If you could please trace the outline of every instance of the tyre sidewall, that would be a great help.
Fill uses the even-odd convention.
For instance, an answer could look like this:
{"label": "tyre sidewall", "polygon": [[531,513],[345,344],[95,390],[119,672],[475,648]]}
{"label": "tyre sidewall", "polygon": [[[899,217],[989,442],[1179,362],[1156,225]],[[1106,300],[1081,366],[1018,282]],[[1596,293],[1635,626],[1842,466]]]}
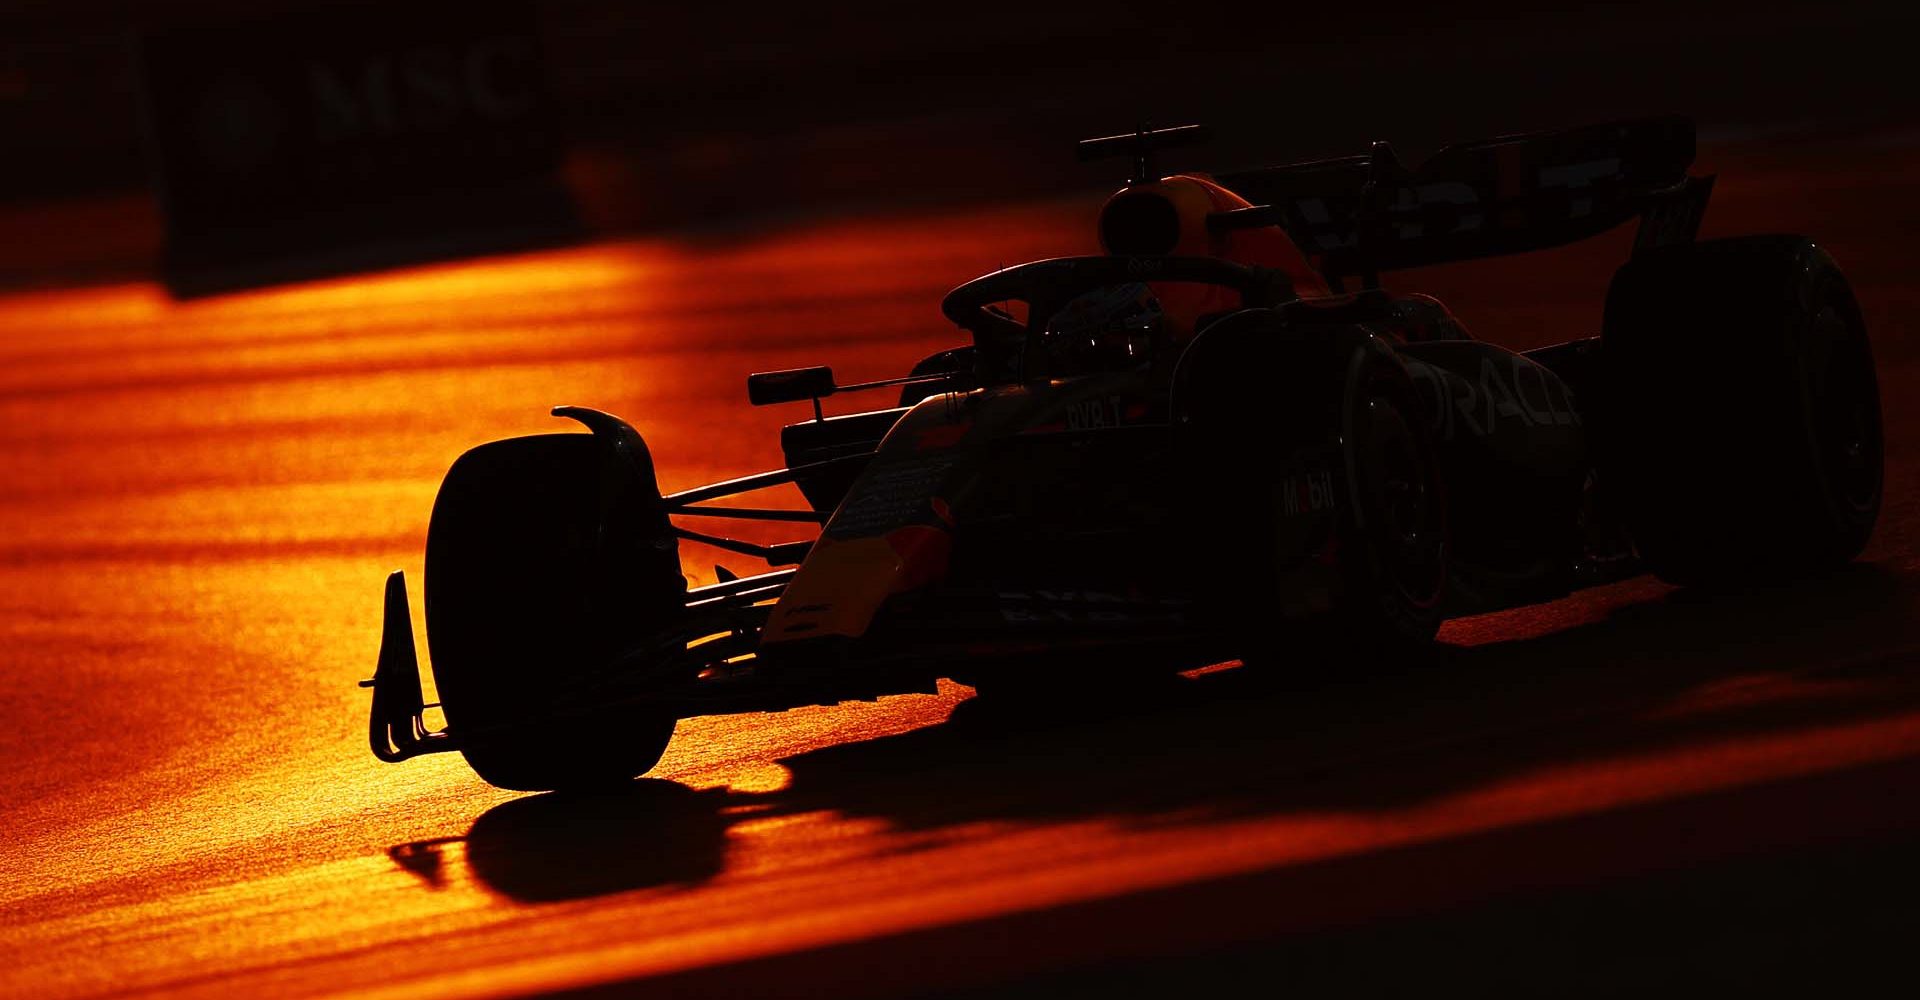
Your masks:
{"label": "tyre sidewall", "polygon": [[630,778],[653,766],[671,735],[673,720],[594,710],[578,703],[576,694],[629,638],[620,610],[637,595],[671,593],[660,581],[635,580],[633,560],[603,550],[597,534],[601,466],[598,446],[589,435],[557,434],[497,441],[465,453],[448,474],[434,508],[427,546],[426,596],[428,637],[440,702],[471,766],[489,783],[523,791],[605,784]]}
{"label": "tyre sidewall", "polygon": [[[1656,574],[1673,583],[1716,585],[1795,576],[1847,561],[1863,548],[1878,512],[1881,453],[1878,396],[1868,341],[1851,290],[1830,256],[1803,238],[1771,236],[1725,240],[1648,252],[1622,268],[1610,289],[1601,357],[1603,373],[1598,424],[1602,482],[1618,502],[1641,557]],[[1836,471],[1823,449],[1814,361],[1822,350],[1834,350],[1860,373],[1862,402],[1872,411],[1868,462],[1875,485],[1866,504],[1848,505],[1836,492]],[[1816,319],[1829,308],[1839,323],[1823,330]]]}

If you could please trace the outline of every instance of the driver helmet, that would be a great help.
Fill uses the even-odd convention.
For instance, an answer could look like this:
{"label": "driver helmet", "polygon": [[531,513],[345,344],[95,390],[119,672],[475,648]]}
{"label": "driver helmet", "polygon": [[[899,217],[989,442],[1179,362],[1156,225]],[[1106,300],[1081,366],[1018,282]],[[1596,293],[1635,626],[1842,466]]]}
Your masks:
{"label": "driver helmet", "polygon": [[1070,300],[1050,318],[1041,336],[1049,374],[1072,374],[1140,368],[1150,363],[1162,339],[1166,316],[1157,297],[1144,282],[1098,288]]}

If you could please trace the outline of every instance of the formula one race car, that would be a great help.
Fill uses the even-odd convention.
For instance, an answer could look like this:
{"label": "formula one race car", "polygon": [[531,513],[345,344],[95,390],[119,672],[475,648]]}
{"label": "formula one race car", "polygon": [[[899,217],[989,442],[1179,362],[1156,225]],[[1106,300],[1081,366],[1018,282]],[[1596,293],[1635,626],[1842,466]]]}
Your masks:
{"label": "formula one race car", "polygon": [[[430,732],[403,580],[390,576],[370,725],[373,753],[387,762],[457,748],[484,780],[509,789],[553,789],[627,780],[654,766],[681,717],[786,708],[934,689],[937,679],[1017,687],[1073,661],[1105,671],[1187,669],[1230,660],[1280,670],[1408,655],[1431,641],[1442,619],[1538,602],[1643,572],[1695,586],[1800,575],[1848,561],[1863,549],[1880,507],[1883,444],[1875,372],[1858,305],[1832,258],[1802,236],[1695,241],[1712,179],[1689,177],[1695,134],[1685,119],[1654,119],[1450,146],[1410,171],[1381,143],[1365,156],[1227,174],[1156,176],[1154,151],[1201,137],[1195,126],[1085,141],[1083,156],[1128,155],[1134,176],[1099,215],[1104,256],[1044,260],[990,273],[952,291],[941,308],[972,342],[928,358],[904,378],[840,386],[825,366],[750,376],[753,404],[813,401],[813,416],[781,432],[788,468],[662,496],[646,442],[618,417],[578,407],[554,409],[592,432],[503,439],[466,452],[446,475],[433,511],[426,552],[426,623],[445,728]],[[1567,244],[1639,218],[1633,255],[1612,278],[1600,336],[1518,354],[1477,340],[1434,298],[1381,289],[1380,272]],[[689,589],[678,558],[678,540],[695,539],[788,567]],[[672,519],[694,514],[821,524],[815,540],[767,546],[695,533]],[[798,487],[809,510],[705,506],[710,501],[784,483]],[[823,418],[822,396],[897,388],[897,406]]]}

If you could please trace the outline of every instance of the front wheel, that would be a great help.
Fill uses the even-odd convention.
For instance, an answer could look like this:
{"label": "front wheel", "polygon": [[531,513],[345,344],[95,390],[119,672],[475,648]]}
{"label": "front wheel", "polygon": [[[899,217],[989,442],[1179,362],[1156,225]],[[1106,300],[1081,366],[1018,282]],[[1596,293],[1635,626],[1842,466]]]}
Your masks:
{"label": "front wheel", "polygon": [[448,473],[435,502],[426,551],[426,617],[430,650],[442,708],[470,766],[490,784],[519,791],[575,788],[623,782],[650,769],[663,753],[676,724],[672,716],[596,710],[590,701],[596,675],[633,637],[666,625],[683,608],[677,551],[609,552],[601,536],[605,467],[598,442],[591,435],[554,434],[510,439],[483,445],[464,454]]}

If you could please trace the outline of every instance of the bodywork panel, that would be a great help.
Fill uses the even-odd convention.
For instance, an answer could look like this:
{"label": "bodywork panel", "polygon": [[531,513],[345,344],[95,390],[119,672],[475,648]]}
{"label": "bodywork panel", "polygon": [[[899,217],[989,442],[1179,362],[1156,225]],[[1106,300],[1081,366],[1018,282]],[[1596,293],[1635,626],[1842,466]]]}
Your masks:
{"label": "bodywork panel", "polygon": [[1092,581],[1113,580],[1122,563],[1142,554],[1131,540],[1167,510],[1155,487],[1169,459],[1164,413],[1144,375],[1126,372],[946,394],[923,400],[898,419],[829,519],[813,551],[776,605],[763,632],[763,646],[823,636],[864,637],[890,599],[940,588],[996,593],[1002,588],[1083,589]]}

